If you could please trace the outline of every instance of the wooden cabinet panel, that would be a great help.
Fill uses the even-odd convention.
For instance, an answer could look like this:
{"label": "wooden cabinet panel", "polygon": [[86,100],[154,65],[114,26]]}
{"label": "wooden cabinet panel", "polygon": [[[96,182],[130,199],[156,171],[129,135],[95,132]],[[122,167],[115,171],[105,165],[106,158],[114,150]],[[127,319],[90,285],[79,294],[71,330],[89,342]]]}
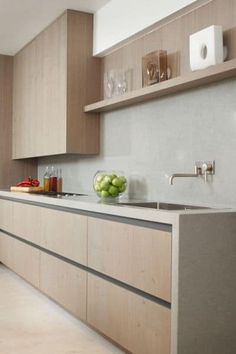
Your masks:
{"label": "wooden cabinet panel", "polygon": [[[27,204],[14,202],[13,204],[13,226],[8,222],[12,229],[12,233],[18,236],[65,257],[85,265],[87,264],[87,217],[73,213],[65,212]],[[8,213],[9,205],[7,210],[6,208],[5,214]],[[3,220],[8,220],[5,216]],[[0,211],[1,209],[1,202],[0,204]]]}
{"label": "wooden cabinet panel", "polygon": [[56,258],[45,253],[41,252],[40,281],[40,290],[56,301],[76,316],[83,320],[86,320],[86,296],[87,276],[86,272],[76,267]]}
{"label": "wooden cabinet panel", "polygon": [[39,255],[39,251],[33,247],[29,246],[24,243],[17,240],[14,240],[13,255],[13,269],[14,271],[36,287],[39,287],[39,261],[40,263]]}
{"label": "wooden cabinet panel", "polygon": [[72,213],[49,209],[41,208],[42,224],[42,230],[41,245],[45,248],[55,252],[79,263],[86,265],[87,263],[87,217]]}
{"label": "wooden cabinet panel", "polygon": [[[99,125],[98,116],[94,115],[89,119],[83,111],[83,106],[95,98],[99,98],[100,82],[99,78],[100,72],[100,60],[92,57],[92,36],[93,16],[89,14],[68,10],[43,31],[17,54],[14,59],[13,142],[13,158],[17,159],[27,157],[43,156],[68,153],[79,153],[90,154],[98,152],[99,144]],[[95,74],[92,78],[93,86],[89,80],[92,74]]]}
{"label": "wooden cabinet panel", "polygon": [[63,18],[58,19],[17,54],[14,59],[14,96],[13,115],[14,119],[13,124],[14,128],[13,133],[13,158],[55,154],[65,151],[66,141],[65,137],[66,123],[66,53],[67,49],[66,42],[66,16],[61,17]]}
{"label": "wooden cabinet panel", "polygon": [[88,274],[88,308],[87,319],[88,323],[130,351],[135,354],[170,354],[170,309],[164,307],[158,304],[144,298],[129,291],[91,274]]}
{"label": "wooden cabinet panel", "polygon": [[13,269],[14,260],[13,255],[14,243],[14,239],[1,232],[0,233],[0,261],[7,266],[12,269]]}
{"label": "wooden cabinet panel", "polygon": [[168,232],[152,229],[116,222],[93,218],[88,218],[88,266],[112,277],[122,281],[153,295],[169,301],[171,300],[170,288],[171,278],[171,234]]}
{"label": "wooden cabinet panel", "polygon": [[35,286],[39,288],[39,251],[36,249],[30,246],[7,235],[0,233],[0,257],[1,262],[7,266],[26,280]]}
{"label": "wooden cabinet panel", "polygon": [[32,108],[35,103],[34,75],[35,47],[35,43],[31,43],[30,46],[25,47],[24,51],[20,52],[17,56],[14,57],[14,73],[13,96],[13,146],[12,155],[14,159],[21,155],[25,157],[33,156],[35,143],[34,142],[34,135],[32,134],[36,129],[32,115]]}
{"label": "wooden cabinet panel", "polygon": [[8,200],[0,199],[0,229],[1,229],[8,232],[13,233],[13,202],[12,202]]}
{"label": "wooden cabinet panel", "polygon": [[37,165],[36,160],[32,160],[12,161],[12,107],[13,85],[13,56],[0,55],[0,128],[0,167],[1,171],[0,178],[0,189],[8,189],[11,185],[15,185],[18,181],[22,180],[26,176],[37,177]]}
{"label": "wooden cabinet panel", "polygon": [[[142,354],[170,354],[170,309],[133,292],[86,272],[86,271],[60,259],[60,255],[94,269],[156,296],[169,301],[170,297],[171,234],[160,230],[89,217],[83,215],[46,208],[29,204],[0,200],[0,222],[7,229],[12,228],[12,233],[59,255],[56,257],[28,245],[3,233],[0,233],[0,261],[24,278],[77,317],[88,323],[133,353]],[[7,219],[9,215],[13,217]]]}
{"label": "wooden cabinet panel", "polygon": [[101,58],[97,58],[93,57],[93,15],[74,11],[68,11],[67,24],[67,113],[67,152],[71,153],[92,154],[99,153],[99,147],[100,145],[99,136],[100,138],[99,129],[100,124],[99,119],[99,114],[89,113],[84,112],[85,105],[101,98],[100,96],[101,80]]}
{"label": "wooden cabinet panel", "polygon": [[13,233],[17,236],[32,242],[38,245],[42,244],[41,243],[41,208],[37,206],[22,203],[14,202],[13,205]]}

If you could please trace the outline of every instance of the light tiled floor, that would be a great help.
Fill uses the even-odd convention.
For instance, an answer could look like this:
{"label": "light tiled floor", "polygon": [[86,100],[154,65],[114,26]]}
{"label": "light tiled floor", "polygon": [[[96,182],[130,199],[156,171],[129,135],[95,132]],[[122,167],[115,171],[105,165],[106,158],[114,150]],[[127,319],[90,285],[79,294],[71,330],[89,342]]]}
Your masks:
{"label": "light tiled floor", "polygon": [[42,294],[4,266],[0,265],[0,353],[3,354],[122,354],[123,352],[115,347],[101,336],[79,321],[65,311],[59,306]]}

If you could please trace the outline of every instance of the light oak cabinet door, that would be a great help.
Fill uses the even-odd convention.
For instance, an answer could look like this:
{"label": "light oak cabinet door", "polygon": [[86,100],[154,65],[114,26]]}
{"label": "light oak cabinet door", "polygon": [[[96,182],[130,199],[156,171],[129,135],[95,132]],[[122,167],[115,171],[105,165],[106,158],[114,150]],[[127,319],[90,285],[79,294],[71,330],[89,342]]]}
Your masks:
{"label": "light oak cabinet door", "polygon": [[0,258],[1,262],[11,269],[30,283],[39,288],[39,266],[40,262],[39,251],[33,247],[32,247],[5,234],[0,233]]}
{"label": "light oak cabinet door", "polygon": [[171,298],[171,233],[154,229],[94,218],[88,217],[88,266],[96,270],[160,298],[170,302]]}
{"label": "light oak cabinet door", "polygon": [[77,317],[83,320],[86,320],[86,297],[87,275],[85,271],[54,257],[42,252],[41,251],[40,272],[40,290],[46,294],[61,305],[72,313]]}
{"label": "light oak cabinet door", "polygon": [[129,291],[91,274],[88,274],[88,303],[87,322],[94,327],[134,354],[170,354],[170,309],[146,299]]}
{"label": "light oak cabinet door", "polygon": [[13,56],[0,55],[0,128],[0,168],[1,172],[0,175],[0,189],[8,189],[12,185],[16,185],[17,182],[28,176],[37,177],[37,167],[36,160],[30,159],[18,161],[12,161],[12,110],[13,88]]}
{"label": "light oak cabinet door", "polygon": [[0,261],[7,266],[12,269],[13,269],[14,260],[13,255],[14,239],[1,232],[0,233]]}
{"label": "light oak cabinet door", "polygon": [[8,232],[13,233],[13,202],[12,202],[8,200],[0,199],[0,229],[1,229]]}
{"label": "light oak cabinet door", "polygon": [[[42,247],[84,265],[87,265],[87,217],[78,214],[51,209],[23,203],[12,202],[12,212],[14,221],[12,225],[8,221],[8,232],[9,230],[10,226],[13,234]],[[10,205],[7,203],[3,203],[2,207],[5,206],[5,215],[9,212]],[[4,217],[5,222],[8,220]],[[1,201],[0,203],[0,209],[1,211]]]}
{"label": "light oak cabinet door", "polygon": [[98,115],[87,116],[82,110],[85,104],[99,98],[100,90],[99,74],[100,70],[100,59],[92,58],[92,46],[93,16],[89,14],[68,10],[43,31],[19,52],[14,57],[13,113],[13,158],[15,159],[69,153],[91,154],[98,153],[99,147],[99,124]]}
{"label": "light oak cabinet door", "polygon": [[41,209],[41,217],[42,223],[41,227],[42,231],[41,242],[41,246],[58,254],[82,264],[85,265],[87,264],[87,217],[73,213],[65,212],[51,209],[43,208],[38,208]]}
{"label": "light oak cabinet door", "polygon": [[41,212],[41,208],[37,206],[33,205],[16,202],[13,202],[13,234],[17,236],[38,245],[42,244],[41,243],[41,219],[42,221]]}

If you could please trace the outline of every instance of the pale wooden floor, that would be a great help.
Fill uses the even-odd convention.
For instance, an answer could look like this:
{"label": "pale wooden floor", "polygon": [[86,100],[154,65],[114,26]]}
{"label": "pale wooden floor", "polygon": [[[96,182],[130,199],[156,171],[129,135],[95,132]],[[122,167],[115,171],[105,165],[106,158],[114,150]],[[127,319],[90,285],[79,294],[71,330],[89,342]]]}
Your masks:
{"label": "pale wooden floor", "polygon": [[0,264],[0,354],[119,354],[124,353],[106,340],[69,314],[60,307],[5,267]]}

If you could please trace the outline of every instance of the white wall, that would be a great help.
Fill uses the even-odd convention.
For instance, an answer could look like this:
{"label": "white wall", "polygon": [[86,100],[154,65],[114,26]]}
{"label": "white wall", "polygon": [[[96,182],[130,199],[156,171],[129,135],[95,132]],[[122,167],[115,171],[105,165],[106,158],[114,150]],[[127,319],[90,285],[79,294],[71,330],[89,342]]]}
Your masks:
{"label": "white wall", "polygon": [[94,19],[94,54],[97,55],[123,40],[171,14],[196,1],[197,0],[121,0],[112,0],[96,13]]}

